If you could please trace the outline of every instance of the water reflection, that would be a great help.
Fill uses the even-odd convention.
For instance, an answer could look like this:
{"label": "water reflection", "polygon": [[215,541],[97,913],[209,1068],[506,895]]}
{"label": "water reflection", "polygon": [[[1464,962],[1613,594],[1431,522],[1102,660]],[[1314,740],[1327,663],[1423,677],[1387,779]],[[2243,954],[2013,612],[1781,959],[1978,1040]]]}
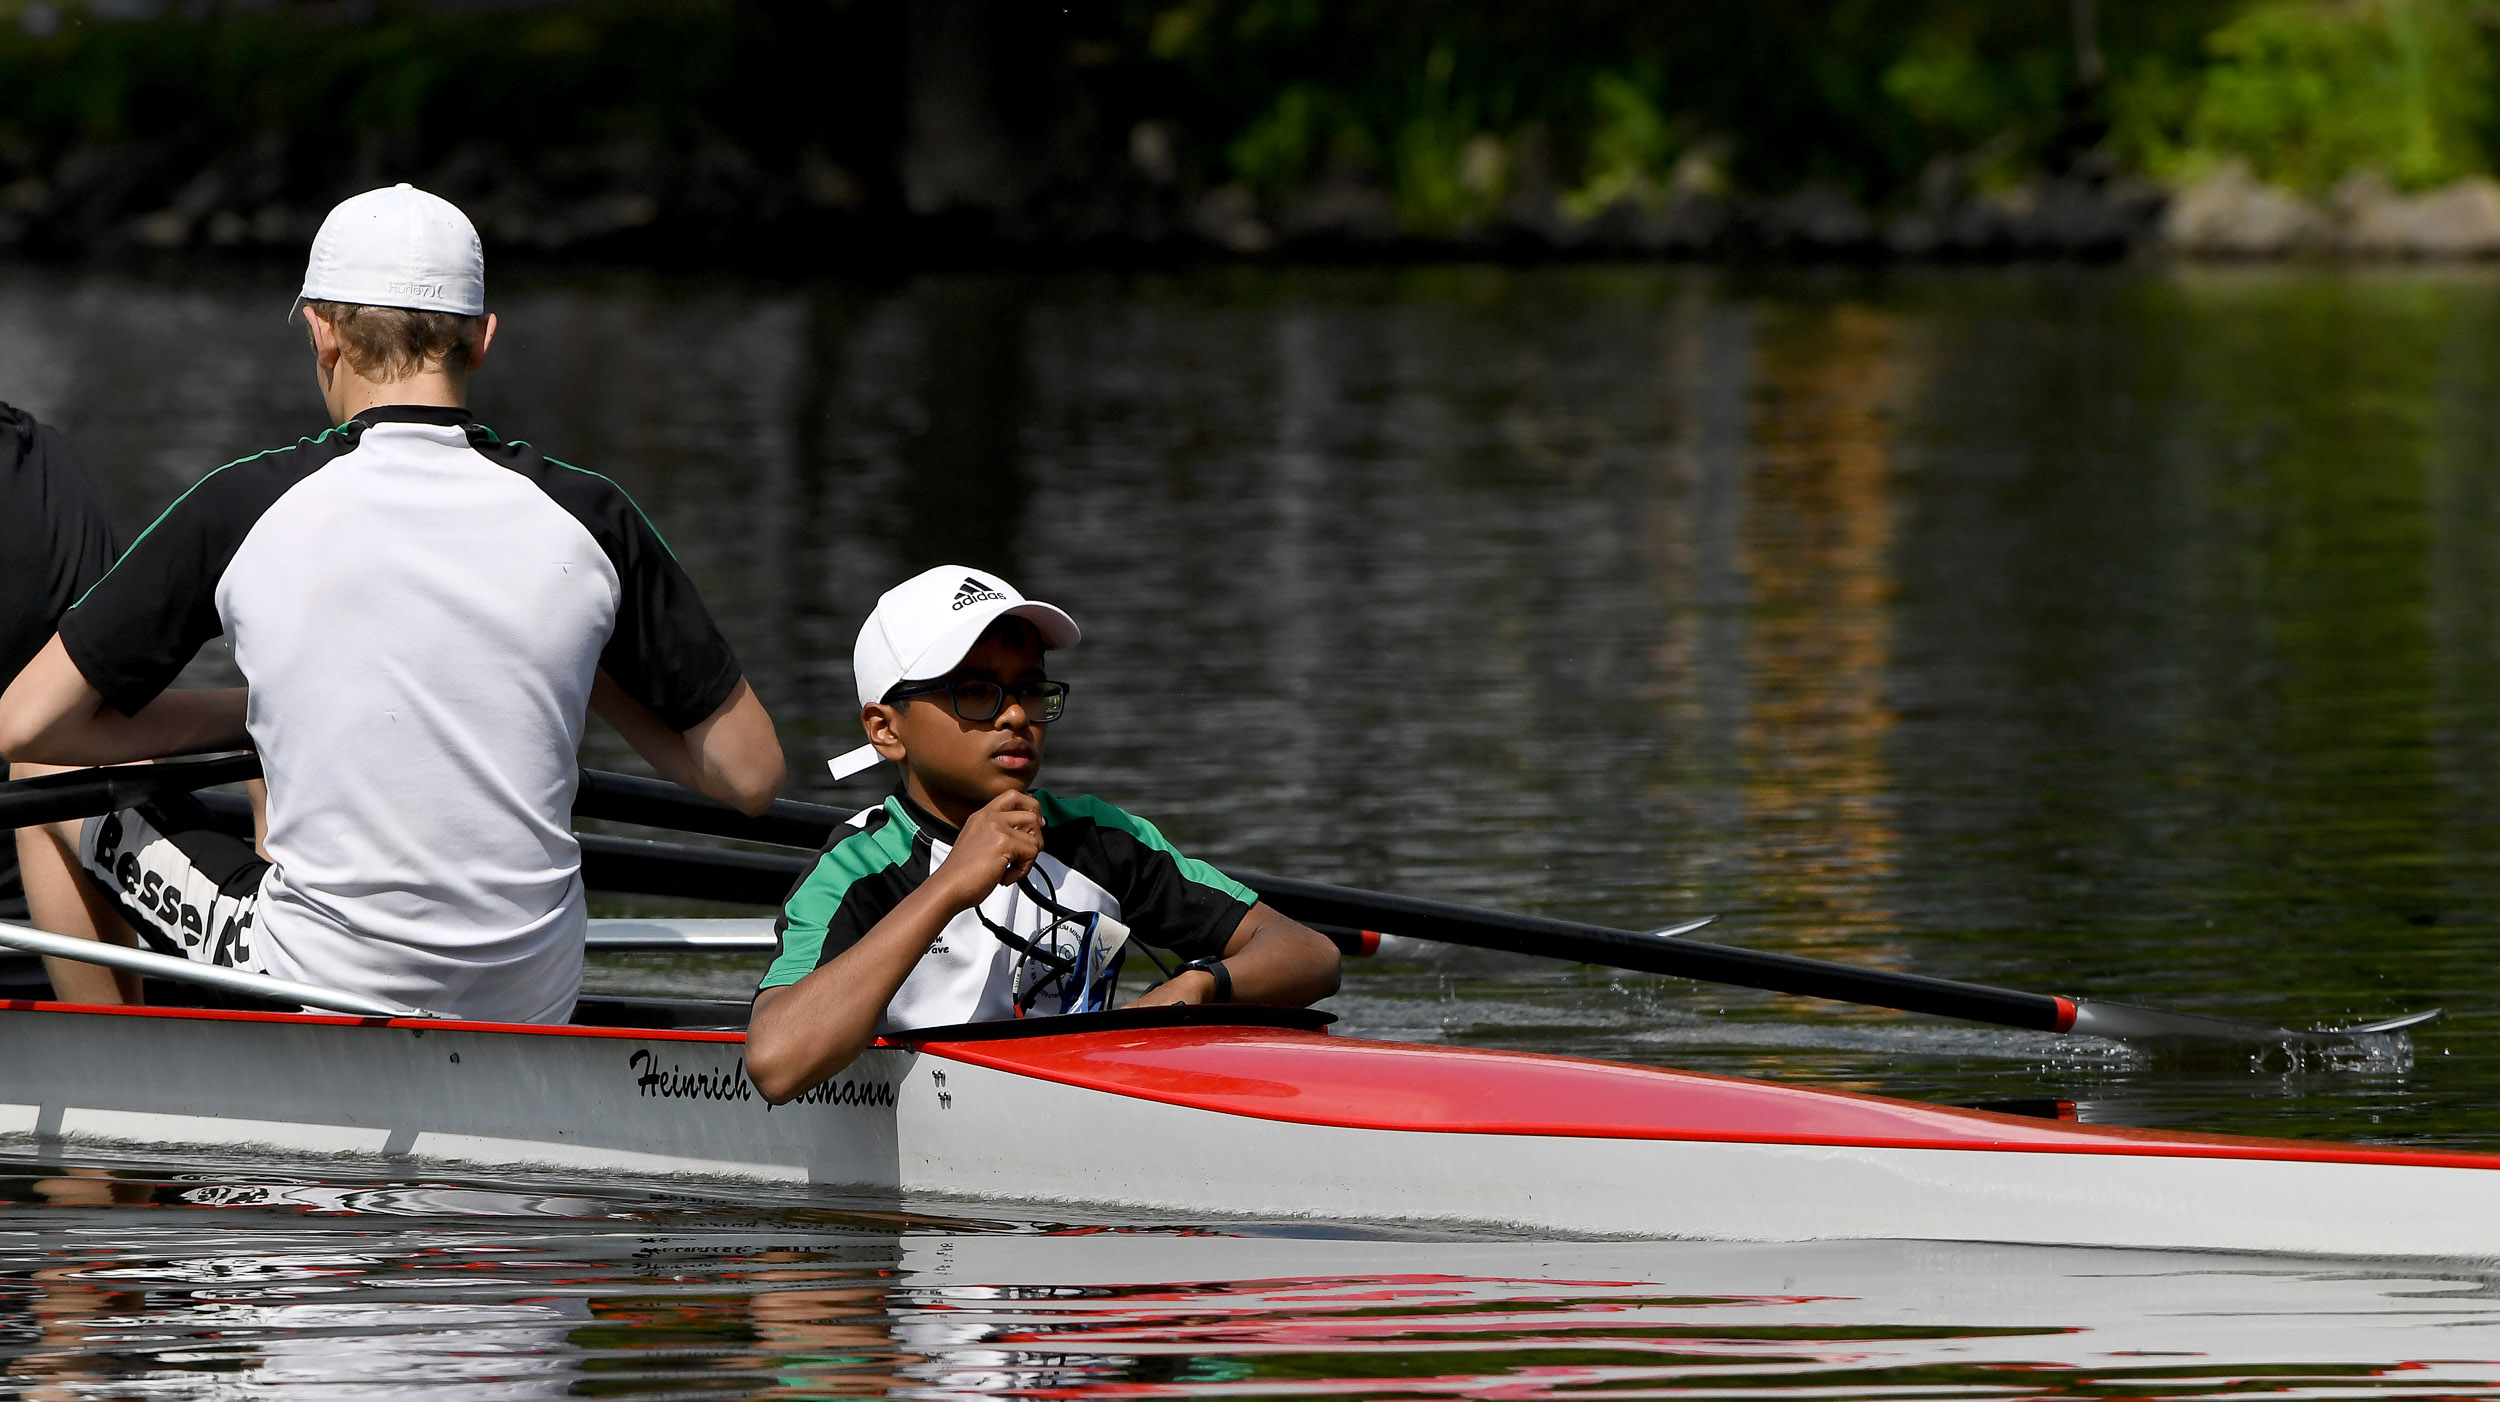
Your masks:
{"label": "water reflection", "polygon": [[1889,767],[1893,512],[1890,418],[1918,368],[1902,350],[1896,318],[1880,310],[1844,303],[1778,316],[1762,336],[1756,453],[1741,560],[1750,588],[1747,675],[1752,697],[1742,735],[1747,775],[1748,828],[1777,836],[1750,881],[1772,891],[1795,884],[1826,920],[1797,930],[1807,951],[1822,956],[1857,954],[1896,964],[1900,953],[1881,946],[1894,917],[1879,894],[1894,868],[1896,839],[1889,812],[1898,795]]}
{"label": "water reflection", "polygon": [[1816,1396],[2329,1395],[2346,1391],[2468,1397],[2499,1392],[2500,1287],[2474,1268],[1888,1243],[1747,1247],[1665,1243],[1564,1243],[1120,1224],[1015,1225],[762,1189],[739,1196],[565,1184],[439,1184],[205,1165],[144,1172],[17,1164],[0,1190],[0,1385],[39,1398],[738,1396],[783,1397],[1361,1397]]}

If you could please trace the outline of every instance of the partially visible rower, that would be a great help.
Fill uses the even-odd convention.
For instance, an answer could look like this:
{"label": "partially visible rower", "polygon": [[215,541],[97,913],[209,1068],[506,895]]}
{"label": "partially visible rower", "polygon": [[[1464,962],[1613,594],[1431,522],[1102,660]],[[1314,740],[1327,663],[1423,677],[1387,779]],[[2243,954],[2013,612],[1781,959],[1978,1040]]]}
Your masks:
{"label": "partially visible rower", "polygon": [[[689,579],[636,505],[612,481],[495,434],[465,409],[469,376],[485,363],[497,326],[484,307],[482,250],[470,221],[449,203],[404,185],[355,196],[330,213],[315,241],[300,302],[331,430],[215,469],[170,507],[66,616],[48,644],[0,695],[0,752],[15,761],[89,766],[248,746],[261,752],[267,783],[266,835],[257,845],[210,830],[205,810],[187,795],[47,831],[30,856],[60,869],[28,875],[35,923],[63,935],[138,938],[162,953],[379,996],[476,1020],[547,1022],[567,1019],[579,991],[586,912],[570,813],[587,710],[600,713],[667,779],[757,813],[785,780],[776,732]],[[223,633],[246,688],[168,690],[204,643]]]}

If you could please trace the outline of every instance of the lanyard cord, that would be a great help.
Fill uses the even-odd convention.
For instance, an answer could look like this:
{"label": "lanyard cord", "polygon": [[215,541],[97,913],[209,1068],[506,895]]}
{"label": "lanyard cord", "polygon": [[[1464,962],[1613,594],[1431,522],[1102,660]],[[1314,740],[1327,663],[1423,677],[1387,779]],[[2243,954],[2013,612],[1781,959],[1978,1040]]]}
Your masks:
{"label": "lanyard cord", "polygon": [[[1063,978],[1077,967],[1074,961],[1017,934],[991,919],[976,902],[971,911],[995,938],[1024,957],[1037,960]],[[1056,916],[1073,915],[1055,902],[1040,898],[1024,880],[1018,883],[1028,897],[1036,899]],[[934,839],[926,832],[915,833],[915,842],[923,845],[924,854],[934,864]],[[1020,1001],[1018,1011],[1023,1011]]]}
{"label": "lanyard cord", "polygon": [[1062,977],[1075,970],[1075,962],[1014,933],[995,921],[975,907],[974,914],[997,940],[1027,957],[1038,960]]}
{"label": "lanyard cord", "polygon": [[[998,941],[1029,959],[1038,960],[1053,972],[1051,979],[1038,980],[1027,998],[1017,999],[1019,1015],[1052,979],[1063,980],[1077,970],[1074,960],[1016,934],[991,918],[977,905],[972,908],[977,919]],[[1035,905],[1052,916],[1052,928],[1062,923],[1082,923],[1088,914],[1062,905],[1055,898],[1055,882],[1048,893],[1034,885],[1036,875],[1048,883],[1037,862],[1017,883],[1018,889]],[[1164,961],[1151,945],[1132,939],[1128,944],[1142,949],[1166,982],[1178,972]]]}
{"label": "lanyard cord", "polygon": [[[1055,890],[1048,896],[1031,885],[1031,878],[1041,872],[1038,863],[1019,884],[1019,888],[1036,904],[1061,919],[1081,921],[1086,913],[1072,910],[1059,904],[1055,899]],[[1131,939],[1129,945],[1143,950],[1165,980],[1176,976],[1177,970],[1164,962],[1153,946],[1141,940]]]}

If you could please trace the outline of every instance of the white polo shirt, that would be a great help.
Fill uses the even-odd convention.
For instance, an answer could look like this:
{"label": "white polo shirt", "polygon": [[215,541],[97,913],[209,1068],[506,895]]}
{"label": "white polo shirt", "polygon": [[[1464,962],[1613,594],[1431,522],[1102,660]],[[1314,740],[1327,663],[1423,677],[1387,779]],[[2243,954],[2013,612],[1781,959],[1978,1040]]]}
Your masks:
{"label": "white polo shirt", "polygon": [[111,706],[132,715],[157,696],[210,638],[226,633],[250,690],[247,727],[267,773],[269,830],[257,941],[269,973],[483,1020],[563,1021],[579,992],[586,913],[570,816],[591,683],[600,667],[674,729],[685,730],[718,710],[742,675],[737,660],[659,535],[615,483],[496,436],[460,409],[400,406],[374,409],[315,438],[225,465],[178,499],[60,623],[68,655]]}

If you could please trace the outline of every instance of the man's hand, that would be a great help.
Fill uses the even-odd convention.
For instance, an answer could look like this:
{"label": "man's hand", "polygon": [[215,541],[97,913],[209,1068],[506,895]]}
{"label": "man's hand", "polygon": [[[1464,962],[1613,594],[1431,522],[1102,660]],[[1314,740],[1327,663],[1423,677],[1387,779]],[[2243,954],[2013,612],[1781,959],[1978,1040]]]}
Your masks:
{"label": "man's hand", "polygon": [[931,879],[941,884],[958,911],[979,904],[994,889],[1019,881],[1041,855],[1043,822],[1039,804],[1028,792],[1011,791],[996,797],[966,821],[948,856]]}

